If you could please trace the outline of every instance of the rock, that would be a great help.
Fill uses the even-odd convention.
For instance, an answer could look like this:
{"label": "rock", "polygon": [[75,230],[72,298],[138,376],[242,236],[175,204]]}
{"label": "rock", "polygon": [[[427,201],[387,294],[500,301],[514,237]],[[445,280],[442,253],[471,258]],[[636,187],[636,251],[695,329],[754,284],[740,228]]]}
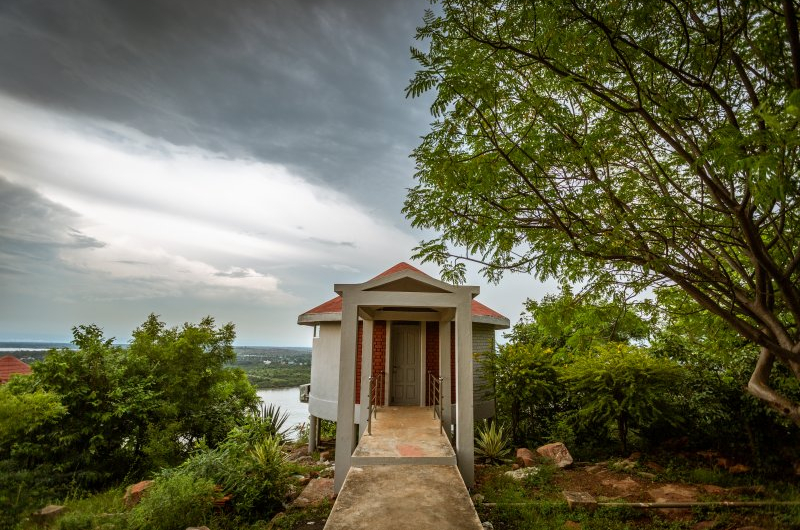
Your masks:
{"label": "rock", "polygon": [[303,477],[298,480],[298,484],[303,487],[307,485],[312,479],[311,477]]}
{"label": "rock", "polygon": [[297,461],[302,458],[308,456],[308,447],[309,446],[305,445],[294,449],[287,455],[287,460],[292,461]]}
{"label": "rock", "polygon": [[686,486],[675,484],[669,484],[660,488],[652,489],[647,492],[650,497],[656,502],[695,502],[697,499],[697,491],[693,488]]}
{"label": "rock", "polygon": [[698,486],[705,492],[709,494],[718,495],[724,493],[725,489],[719,486],[706,484]]}
{"label": "rock", "polygon": [[592,465],[586,467],[585,470],[587,473],[596,474],[603,472],[605,472],[607,468],[605,463],[600,463]]}
{"label": "rock", "polygon": [[482,494],[475,494],[473,495],[472,496],[472,500],[475,505],[483,503],[485,498]]}
{"label": "rock", "polygon": [[593,511],[597,506],[597,500],[590,494],[586,492],[574,491],[564,491],[563,494],[568,504],[570,510],[581,508]]}
{"label": "rock", "polygon": [[601,480],[601,484],[605,487],[612,488],[617,495],[622,497],[631,495],[640,490],[641,486],[634,480],[630,477],[626,477],[623,479],[618,479],[611,477]]}
{"label": "rock", "polygon": [[484,530],[494,530],[493,524],[491,522],[485,521],[487,522],[482,522],[481,525]]}
{"label": "rock", "polygon": [[504,474],[511,477],[516,480],[522,480],[527,477],[536,475],[539,471],[539,467],[530,467],[526,468],[522,468],[515,470],[505,472]]}
{"label": "rock", "polygon": [[320,456],[319,461],[322,462],[329,461],[331,460],[333,455],[333,451],[327,450],[328,451],[324,451],[320,452]]}
{"label": "rock", "polygon": [[127,488],[123,498],[123,501],[126,507],[130,508],[139,503],[145,491],[152,486],[154,482],[151,480],[146,480],[132,485]]}
{"label": "rock", "polygon": [[562,468],[569,466],[573,463],[573,458],[564,444],[560,442],[556,442],[539,447],[536,451],[540,455],[553,461],[557,467]]}
{"label": "rock", "polygon": [[518,448],[516,451],[516,458],[515,462],[521,467],[531,467],[535,465],[535,458],[533,452],[526,448]]}
{"label": "rock", "polygon": [[513,463],[515,464],[512,464],[512,471],[515,470],[520,469],[521,465],[517,463]]}
{"label": "rock", "polygon": [[728,468],[728,472],[732,474],[741,474],[750,472],[750,468],[747,466],[742,464],[738,464],[732,466]]}
{"label": "rock", "polygon": [[332,478],[318,478],[310,481],[308,485],[303,490],[299,496],[292,502],[291,506],[296,507],[303,508],[316,505],[326,499],[333,500],[334,496],[334,482]]}
{"label": "rock", "polygon": [[66,509],[64,506],[56,505],[48,505],[43,508],[31,514],[31,518],[38,526],[44,526],[64,513]]}

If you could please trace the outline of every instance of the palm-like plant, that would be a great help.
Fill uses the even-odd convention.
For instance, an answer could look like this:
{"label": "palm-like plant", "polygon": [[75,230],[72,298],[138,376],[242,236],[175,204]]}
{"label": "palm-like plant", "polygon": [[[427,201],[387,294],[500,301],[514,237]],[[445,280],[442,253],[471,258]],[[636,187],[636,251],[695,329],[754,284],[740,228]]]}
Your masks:
{"label": "palm-like plant", "polygon": [[476,443],[475,454],[488,463],[495,464],[500,464],[508,461],[510,450],[503,427],[496,422],[489,422],[484,420],[482,425],[478,427],[478,432],[476,438]]}

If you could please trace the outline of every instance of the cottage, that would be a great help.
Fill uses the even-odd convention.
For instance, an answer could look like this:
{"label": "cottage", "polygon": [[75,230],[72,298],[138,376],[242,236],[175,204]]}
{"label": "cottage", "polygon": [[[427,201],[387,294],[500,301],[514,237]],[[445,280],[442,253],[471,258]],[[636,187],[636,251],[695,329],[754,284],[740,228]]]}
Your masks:
{"label": "cottage", "polygon": [[335,284],[334,289],[338,296],[300,315],[297,323],[314,327],[309,405],[311,420],[310,449],[315,450],[319,418],[337,421],[335,488],[338,492],[350,466],[352,452],[367,426],[370,380],[381,382],[373,387],[375,404],[394,406],[431,406],[434,400],[428,380],[441,380],[441,397],[445,430],[454,442],[460,472],[467,486],[473,483],[473,421],[494,415],[493,402],[484,384],[472,354],[492,350],[496,330],[509,328],[509,319],[473,299],[479,294],[479,287],[452,285],[433,278],[406,263],[400,263],[362,284]]}

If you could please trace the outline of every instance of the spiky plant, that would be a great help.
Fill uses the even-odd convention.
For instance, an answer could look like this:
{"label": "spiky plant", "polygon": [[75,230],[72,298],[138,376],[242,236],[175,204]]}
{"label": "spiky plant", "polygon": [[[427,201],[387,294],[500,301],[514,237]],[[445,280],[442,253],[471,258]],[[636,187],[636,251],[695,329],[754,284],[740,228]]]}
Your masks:
{"label": "spiky plant", "polygon": [[503,428],[497,421],[489,422],[485,419],[480,427],[479,425],[476,440],[475,454],[486,462],[493,464],[500,464],[508,461],[511,450],[508,445],[508,441]]}

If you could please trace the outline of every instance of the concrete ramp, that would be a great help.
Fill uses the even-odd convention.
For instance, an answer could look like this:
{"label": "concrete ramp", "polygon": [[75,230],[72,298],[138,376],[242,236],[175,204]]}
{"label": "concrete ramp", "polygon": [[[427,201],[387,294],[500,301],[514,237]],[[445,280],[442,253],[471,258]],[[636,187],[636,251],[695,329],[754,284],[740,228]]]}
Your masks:
{"label": "concrete ramp", "polygon": [[325,530],[387,530],[392,529],[483,530],[462,478],[454,465],[402,465],[374,465],[359,467],[352,467],[325,525]]}
{"label": "concrete ramp", "polygon": [[425,529],[482,530],[481,524],[463,480],[456,466],[456,455],[447,437],[440,432],[439,421],[434,419],[431,407],[386,407],[378,410],[377,419],[373,420],[372,435],[364,434],[352,456],[351,467],[325,526],[326,530],[354,530]]}

